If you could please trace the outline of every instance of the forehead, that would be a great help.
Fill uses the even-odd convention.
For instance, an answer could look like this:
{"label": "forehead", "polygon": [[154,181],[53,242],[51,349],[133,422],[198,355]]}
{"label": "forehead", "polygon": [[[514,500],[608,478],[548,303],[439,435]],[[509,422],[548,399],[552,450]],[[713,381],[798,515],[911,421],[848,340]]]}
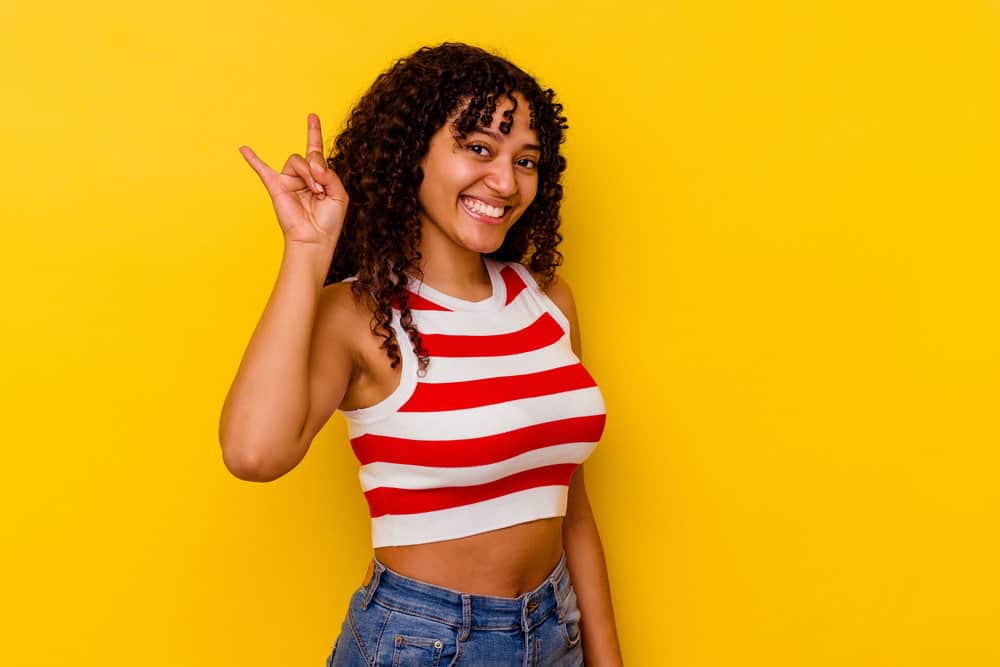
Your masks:
{"label": "forehead", "polygon": [[[521,143],[538,144],[538,135],[535,129],[531,127],[531,108],[527,100],[518,91],[512,94],[516,101],[516,111],[514,108],[515,104],[504,94],[495,95],[495,105],[488,123],[483,121],[490,110],[486,107],[481,108],[475,123],[464,128],[469,132],[474,132],[478,130],[486,130],[486,134],[495,135],[502,141],[511,140]],[[450,116],[444,127],[460,128],[456,126],[461,122],[471,103],[471,99],[466,97],[459,103],[457,108]],[[504,115],[512,110],[513,115]]]}

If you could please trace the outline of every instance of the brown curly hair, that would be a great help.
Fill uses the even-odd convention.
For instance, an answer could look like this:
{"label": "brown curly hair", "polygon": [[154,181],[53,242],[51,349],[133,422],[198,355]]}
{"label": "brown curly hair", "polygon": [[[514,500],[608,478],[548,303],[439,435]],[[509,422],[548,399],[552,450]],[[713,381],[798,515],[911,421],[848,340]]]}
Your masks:
{"label": "brown curly hair", "polygon": [[[405,273],[422,279],[419,250],[420,232],[418,191],[423,175],[419,163],[427,153],[432,135],[463,105],[467,105],[451,125],[461,138],[478,127],[490,127],[499,99],[505,97],[517,108],[514,92],[520,93],[530,106],[530,127],[536,131],[541,145],[536,198],[507,233],[501,247],[485,256],[498,260],[523,262],[540,277],[543,288],[550,284],[563,255],[556,249],[561,240],[559,209],[563,191],[560,180],[567,163],[558,151],[568,125],[552,89],[542,89],[533,77],[500,56],[467,44],[446,42],[434,47],[423,47],[383,72],[355,105],[326,162],[339,176],[349,196],[348,210],[324,286],[355,275],[351,288],[357,296],[368,295],[373,313],[371,332],[384,339],[383,345],[394,369],[400,362],[400,351],[390,324],[394,305],[400,309],[400,324],[408,334],[423,375],[429,360],[408,306]],[[498,129],[508,135],[513,122],[513,111],[507,110]]]}

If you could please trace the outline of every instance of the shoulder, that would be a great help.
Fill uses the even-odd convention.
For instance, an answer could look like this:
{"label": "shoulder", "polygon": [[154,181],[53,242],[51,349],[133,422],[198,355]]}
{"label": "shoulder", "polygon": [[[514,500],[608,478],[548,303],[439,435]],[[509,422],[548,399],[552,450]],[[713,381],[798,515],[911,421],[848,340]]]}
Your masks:
{"label": "shoulder", "polygon": [[522,279],[527,275],[538,289],[542,291],[547,298],[552,301],[574,326],[576,321],[576,312],[573,294],[569,284],[564,277],[557,273],[553,275],[553,279],[548,284],[543,286],[544,282],[544,277],[542,273],[533,271],[524,263],[516,261],[507,261],[501,263],[511,268],[516,268]]}
{"label": "shoulder", "polygon": [[[572,347],[577,356],[581,356],[581,347],[579,326],[577,312],[573,293],[567,280],[557,273],[546,287],[542,288],[544,293],[565,316],[570,326],[570,338]],[[542,286],[542,275],[534,272],[529,272],[537,284]]]}
{"label": "shoulder", "polygon": [[323,286],[320,297],[320,314],[326,315],[332,313],[336,313],[340,315],[351,315],[357,317],[363,317],[371,314],[364,295],[356,295],[352,289],[353,281],[342,281]]}
{"label": "shoulder", "polygon": [[354,355],[357,353],[357,343],[365,338],[360,333],[369,331],[372,312],[365,295],[356,295],[351,288],[353,282],[345,281],[330,284],[322,287],[315,317],[315,330],[321,340],[338,343]]}
{"label": "shoulder", "polygon": [[[575,324],[575,303],[572,291],[568,282],[564,277],[557,273],[550,284],[543,288],[544,293],[548,296],[571,321]],[[529,271],[537,284],[542,285],[542,274]]]}

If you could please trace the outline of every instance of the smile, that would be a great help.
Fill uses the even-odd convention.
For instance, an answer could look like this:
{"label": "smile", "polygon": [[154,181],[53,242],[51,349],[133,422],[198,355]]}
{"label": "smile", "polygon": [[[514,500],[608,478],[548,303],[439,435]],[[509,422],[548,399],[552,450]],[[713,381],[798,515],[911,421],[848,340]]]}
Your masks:
{"label": "smile", "polygon": [[463,195],[460,198],[463,208],[473,217],[478,220],[495,223],[502,221],[511,207],[495,207],[487,204],[477,199]]}

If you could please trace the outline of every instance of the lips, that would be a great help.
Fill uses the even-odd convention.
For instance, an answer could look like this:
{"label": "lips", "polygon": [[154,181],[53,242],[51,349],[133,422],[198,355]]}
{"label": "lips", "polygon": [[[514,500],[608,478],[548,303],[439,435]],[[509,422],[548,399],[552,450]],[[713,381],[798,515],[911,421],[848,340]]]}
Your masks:
{"label": "lips", "polygon": [[504,207],[503,215],[499,217],[494,217],[481,213],[475,211],[469,208],[466,203],[466,196],[463,195],[459,198],[460,204],[465,212],[471,217],[478,221],[484,222],[490,224],[499,224],[505,221],[512,209],[511,207]]}

